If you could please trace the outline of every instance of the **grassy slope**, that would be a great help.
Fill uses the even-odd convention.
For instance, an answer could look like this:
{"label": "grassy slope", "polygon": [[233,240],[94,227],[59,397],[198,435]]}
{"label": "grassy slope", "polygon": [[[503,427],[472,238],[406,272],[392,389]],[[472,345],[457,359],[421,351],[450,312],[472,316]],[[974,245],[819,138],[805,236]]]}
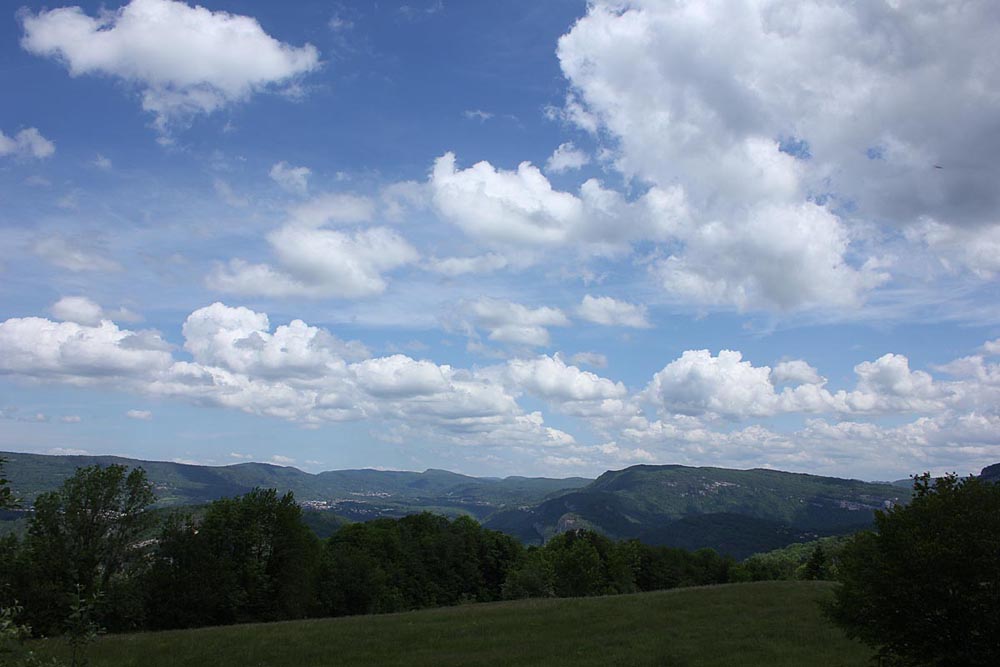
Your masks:
{"label": "grassy slope", "polygon": [[[389,615],[236,626],[195,630],[102,637],[90,650],[91,664],[111,667],[185,665],[216,665],[220,667],[316,667],[328,665],[685,665],[849,666],[866,664],[870,651],[845,637],[821,618],[817,602],[830,596],[832,584],[819,582],[762,582],[597,598],[525,601],[474,605]],[[61,646],[40,644],[42,650],[61,650]]]}

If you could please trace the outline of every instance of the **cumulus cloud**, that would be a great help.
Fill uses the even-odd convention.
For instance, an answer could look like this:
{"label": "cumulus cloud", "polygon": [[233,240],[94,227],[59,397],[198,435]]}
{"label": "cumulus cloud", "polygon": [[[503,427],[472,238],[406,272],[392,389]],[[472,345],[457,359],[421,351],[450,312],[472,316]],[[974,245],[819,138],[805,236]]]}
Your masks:
{"label": "cumulus cloud", "polygon": [[44,159],[55,153],[55,144],[41,135],[35,127],[19,130],[13,137],[9,137],[0,130],[0,157],[9,156],[24,158]]}
{"label": "cumulus cloud", "polygon": [[308,179],[311,174],[311,170],[306,167],[293,167],[283,160],[274,164],[269,171],[269,177],[285,190],[301,195],[306,195],[308,188]]}
{"label": "cumulus cloud", "polygon": [[237,257],[218,267],[207,277],[208,287],[223,292],[280,297],[286,296],[358,298],[383,293],[388,284],[384,274],[417,261],[419,254],[400,234],[386,227],[355,228],[351,230],[328,229],[328,225],[349,225],[370,221],[374,213],[374,203],[366,197],[340,193],[328,193],[313,198],[291,209],[286,223],[269,234],[267,239],[279,265],[254,264]]}
{"label": "cumulus cloud", "polygon": [[820,376],[817,370],[806,362],[802,360],[787,360],[778,363],[771,372],[771,378],[777,384],[824,384],[826,380]]}
{"label": "cumulus cloud", "polygon": [[225,266],[219,267],[208,277],[208,286],[219,291],[241,294],[254,294],[276,297],[288,296],[358,298],[383,293],[388,285],[384,273],[415,262],[419,253],[395,231],[380,227],[347,232],[323,229],[315,229],[300,225],[288,225],[270,234],[269,240],[282,268],[276,269],[266,264],[251,264],[239,259],[232,260]]}
{"label": "cumulus cloud", "polygon": [[126,322],[137,322],[142,320],[140,316],[124,307],[112,311],[108,311],[87,297],[77,296],[71,296],[62,298],[51,306],[50,311],[54,317],[60,320],[88,326],[96,326],[104,319]]}
{"label": "cumulus cloud", "polygon": [[531,359],[512,359],[498,371],[503,379],[518,390],[527,392],[544,399],[558,402],[593,401],[625,398],[627,391],[624,385],[571,365],[567,365],[560,356],[542,356]]}
{"label": "cumulus cloud", "polygon": [[[458,368],[400,354],[374,358],[360,343],[343,341],[327,330],[296,320],[274,327],[265,313],[216,303],[190,313],[181,330],[188,361],[173,356],[172,347],[155,332],[123,330],[106,318],[95,325],[16,317],[0,323],[0,374],[31,380],[107,386],[145,396],[176,399],[294,421],[307,426],[353,420],[376,422],[387,438],[532,451],[543,447],[549,456],[593,465],[661,460],[741,466],[766,464],[795,469],[842,471],[891,468],[893,460],[925,461],[928,467],[958,456],[963,461],[995,460],[1000,402],[1000,365],[976,354],[933,368],[954,378],[945,381],[910,367],[907,357],[891,353],[856,365],[857,385],[850,389],[828,390],[815,368],[801,360],[782,361],[773,368],[756,366],[736,351],[687,351],[657,372],[644,390],[634,394],[622,383],[573,366],[558,355],[517,358],[485,368]],[[572,434],[547,425],[541,412],[529,412],[518,402],[523,398],[537,399],[568,418],[581,418],[605,444],[578,443]],[[513,314],[548,327],[566,317],[556,310],[488,300],[480,312],[499,327]],[[780,432],[756,423],[717,431],[713,419],[741,421],[792,413],[844,415],[852,420],[809,419],[798,432]],[[907,415],[917,416],[895,427],[860,421],[861,415]],[[46,415],[22,417],[7,409],[0,417],[25,421],[49,420]],[[641,403],[654,405],[659,416],[653,422],[642,412]],[[128,416],[144,419],[153,415],[138,409]]]}
{"label": "cumulus cloud", "polygon": [[266,34],[256,19],[170,0],[133,0],[119,10],[92,17],[76,6],[20,14],[24,32],[20,45],[31,54],[56,59],[67,68],[71,76],[102,75],[116,77],[136,86],[141,95],[143,109],[155,115],[155,126],[163,133],[171,123],[201,113],[210,113],[230,104],[248,99],[252,94],[284,85],[319,67],[319,52],[310,43],[299,48],[282,42]]}
{"label": "cumulus cloud", "polygon": [[952,262],[993,274],[991,255],[974,249],[997,226],[997,135],[992,130],[1000,102],[991,92],[1000,81],[995,12],[984,3],[957,13],[941,3],[869,6],[846,2],[756,3],[663,3],[650,0],[591,2],[587,15],[559,40],[558,57],[572,89],[560,116],[587,131],[613,137],[614,166],[625,174],[658,185],[677,184],[689,206],[692,224],[680,230],[678,245],[658,268],[665,290],[696,302],[782,309],[856,303],[887,277],[870,262],[871,250],[855,223],[856,219],[902,226],[936,224],[955,229],[977,229],[975,236],[934,228],[923,239]]}
{"label": "cumulus cloud", "polygon": [[342,341],[329,332],[297,320],[272,329],[267,314],[217,303],[190,313],[182,328],[184,347],[192,361],[174,359],[169,346],[153,332],[130,332],[103,319],[97,327],[35,318],[13,319],[0,323],[0,373],[28,379],[92,385],[101,383],[154,397],[178,399],[294,421],[308,426],[331,422],[367,419],[406,430],[410,436],[461,445],[554,447],[575,441],[570,435],[546,425],[540,413],[523,411],[516,399],[519,390],[509,389],[498,377],[472,370],[458,369],[402,355],[372,358],[361,343]]}
{"label": "cumulus cloud", "polygon": [[571,142],[567,142],[559,145],[548,159],[546,163],[546,171],[553,173],[562,173],[567,171],[579,169],[589,163],[589,156],[583,151],[579,149]]}
{"label": "cumulus cloud", "polygon": [[112,378],[145,377],[168,368],[173,361],[167,344],[154,332],[135,332],[121,329],[108,319],[95,326],[85,326],[72,322],[53,322],[42,318],[30,317],[9,319],[0,323],[0,373],[60,380],[77,384],[88,384]]}
{"label": "cumulus cloud", "polygon": [[577,309],[577,315],[582,319],[599,324],[611,326],[620,326],[636,328],[647,328],[651,326],[647,318],[646,307],[625,302],[609,297],[594,297],[588,294],[583,297],[581,304]]}
{"label": "cumulus cloud", "polygon": [[485,329],[488,333],[488,339],[495,342],[513,345],[534,346],[546,346],[551,342],[548,327],[561,327],[570,325],[570,319],[559,309],[546,306],[534,308],[506,300],[491,298],[483,298],[461,304],[458,315],[459,325],[465,328],[470,337],[474,337],[477,329]]}
{"label": "cumulus cloud", "polygon": [[528,162],[522,162],[515,171],[500,170],[484,160],[466,169],[458,169],[454,153],[446,153],[435,161],[429,181],[432,202],[437,212],[473,239],[504,249],[529,247],[544,248],[575,244],[579,249],[598,253],[621,249],[631,242],[640,239],[668,239],[671,230],[686,213],[683,198],[677,190],[653,188],[635,202],[628,202],[620,193],[607,189],[596,179],[585,181],[577,194],[556,190],[540,170]]}
{"label": "cumulus cloud", "polygon": [[127,411],[126,414],[127,417],[134,420],[144,421],[148,421],[152,420],[153,416],[152,411],[144,410],[133,409]]}
{"label": "cumulus cloud", "polygon": [[[773,372],[769,366],[755,366],[737,351],[723,350],[715,357],[707,350],[689,350],[655,374],[643,394],[666,415],[720,416],[732,420],[767,417],[785,413],[877,414],[923,412],[939,412],[959,403],[971,393],[969,387],[935,381],[926,371],[910,371],[908,359],[904,355],[886,354],[874,361],[865,361],[853,367],[858,380],[854,389],[831,392],[824,387],[825,382],[811,366],[802,361],[782,362]],[[776,383],[795,384],[777,391]]]}
{"label": "cumulus cloud", "polygon": [[51,306],[50,312],[59,320],[90,326],[97,326],[104,317],[103,309],[96,303],[85,297],[64,297]]}

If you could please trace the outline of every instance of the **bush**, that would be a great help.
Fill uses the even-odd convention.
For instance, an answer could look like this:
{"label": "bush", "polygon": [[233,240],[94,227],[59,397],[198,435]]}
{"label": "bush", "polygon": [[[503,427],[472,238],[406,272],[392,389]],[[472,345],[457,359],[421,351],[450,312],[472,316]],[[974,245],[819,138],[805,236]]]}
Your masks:
{"label": "bush", "polygon": [[840,555],[839,574],[842,583],[826,613],[853,638],[858,638],[876,649],[884,663],[902,665],[1000,665],[1000,486],[972,478],[961,480],[952,475],[933,481],[926,473],[914,480],[915,496],[911,504],[876,513],[876,532],[863,532],[854,537]]}

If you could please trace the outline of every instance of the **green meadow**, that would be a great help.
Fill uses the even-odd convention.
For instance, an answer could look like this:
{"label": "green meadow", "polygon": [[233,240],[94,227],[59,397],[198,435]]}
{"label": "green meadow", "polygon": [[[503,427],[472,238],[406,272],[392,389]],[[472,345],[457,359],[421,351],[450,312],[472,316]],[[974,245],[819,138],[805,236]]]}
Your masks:
{"label": "green meadow", "polygon": [[[848,638],[822,618],[818,602],[829,598],[834,584],[823,582],[759,582],[591,598],[547,599],[468,605],[395,614],[245,625],[178,631],[103,636],[86,651],[93,667],[213,666],[218,667],[307,667],[355,665],[573,665],[672,665],[800,667],[806,665],[838,666],[865,665],[872,652]],[[39,654],[67,657],[66,647],[57,640],[43,640],[34,645]]]}

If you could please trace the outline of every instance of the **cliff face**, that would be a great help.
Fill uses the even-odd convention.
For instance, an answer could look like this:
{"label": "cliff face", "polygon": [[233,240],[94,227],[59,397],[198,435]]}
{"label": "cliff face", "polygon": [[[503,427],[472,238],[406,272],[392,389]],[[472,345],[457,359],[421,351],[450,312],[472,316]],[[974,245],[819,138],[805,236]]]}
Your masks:
{"label": "cliff face", "polygon": [[1000,482],[1000,462],[983,468],[980,474],[980,478],[987,481],[996,482]]}

